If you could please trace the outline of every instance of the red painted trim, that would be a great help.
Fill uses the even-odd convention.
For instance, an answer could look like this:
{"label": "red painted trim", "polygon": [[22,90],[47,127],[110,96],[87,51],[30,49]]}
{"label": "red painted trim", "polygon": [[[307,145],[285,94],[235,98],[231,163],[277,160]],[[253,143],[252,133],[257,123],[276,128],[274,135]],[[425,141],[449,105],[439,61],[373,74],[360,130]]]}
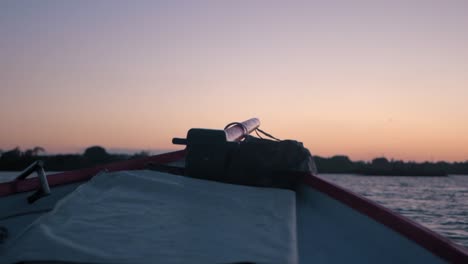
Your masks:
{"label": "red painted trim", "polygon": [[[185,150],[172,152],[154,156],[131,160],[124,161],[101,165],[91,168],[73,171],[64,172],[46,176],[50,187],[84,181],[88,180],[101,171],[106,170],[110,172],[122,170],[131,170],[144,169],[149,163],[162,164],[179,160],[185,156]],[[29,179],[0,183],[0,197],[22,192],[32,191],[38,189],[40,185],[38,178],[31,178]]]}
{"label": "red painted trim", "polygon": [[341,187],[318,177],[309,174],[304,180],[304,183],[317,190],[333,198],[362,213],[396,231],[425,248],[434,254],[452,263],[468,263],[468,249],[464,247],[457,245],[431,230],[376,203]]}

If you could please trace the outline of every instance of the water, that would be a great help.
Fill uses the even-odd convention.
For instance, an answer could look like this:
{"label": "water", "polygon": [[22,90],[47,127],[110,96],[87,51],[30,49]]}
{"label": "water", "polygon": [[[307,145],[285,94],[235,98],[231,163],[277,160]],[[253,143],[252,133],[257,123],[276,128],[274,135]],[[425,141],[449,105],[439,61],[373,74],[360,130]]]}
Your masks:
{"label": "water", "polygon": [[[468,176],[430,177],[406,177],[362,176],[343,174],[321,174],[320,176],[378,203],[399,213],[431,229],[461,245],[468,246]],[[17,176],[20,172],[0,172],[0,182],[11,180]]]}
{"label": "water", "polygon": [[335,183],[393,210],[427,227],[448,238],[458,244],[468,247],[468,176],[430,177],[363,176],[344,174],[321,174],[320,177]]}

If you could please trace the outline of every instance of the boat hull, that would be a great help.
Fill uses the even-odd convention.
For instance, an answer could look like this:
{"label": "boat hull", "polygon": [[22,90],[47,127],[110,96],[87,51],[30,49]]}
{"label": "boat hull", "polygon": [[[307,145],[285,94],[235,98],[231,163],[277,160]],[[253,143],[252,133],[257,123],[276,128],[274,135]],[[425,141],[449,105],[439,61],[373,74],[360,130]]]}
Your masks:
{"label": "boat hull", "polygon": [[[341,263],[346,262],[375,263],[468,263],[468,253],[466,249],[453,243],[430,230],[377,204],[347,190],[313,175],[306,175],[304,181],[296,191],[296,207],[298,255],[299,263]],[[144,169],[149,163],[156,164],[170,164],[184,159],[185,151],[179,151],[142,159],[101,166],[95,168],[47,176],[52,189],[51,195],[43,198],[32,204],[27,203],[27,196],[32,194],[39,185],[38,179],[29,179],[18,182],[0,183],[0,226],[8,230],[8,239],[14,238],[22,232],[35,220],[52,209],[57,202],[102,170],[112,171]],[[0,250],[7,250],[3,248],[0,244]]]}
{"label": "boat hull", "polygon": [[298,227],[298,248],[301,263],[445,263],[445,261],[420,245],[383,224],[335,199],[325,193],[313,188],[308,185],[303,185],[296,195]]}

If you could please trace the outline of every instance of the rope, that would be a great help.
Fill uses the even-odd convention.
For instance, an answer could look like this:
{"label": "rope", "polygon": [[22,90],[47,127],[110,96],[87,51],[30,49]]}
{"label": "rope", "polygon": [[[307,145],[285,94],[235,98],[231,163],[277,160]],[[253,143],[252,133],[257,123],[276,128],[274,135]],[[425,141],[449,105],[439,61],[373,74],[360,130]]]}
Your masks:
{"label": "rope", "polygon": [[256,131],[257,135],[259,135],[260,138],[263,139],[257,132],[257,131],[268,137],[277,141],[281,141],[281,140],[264,131],[258,128],[254,131]]}
{"label": "rope", "polygon": [[[247,128],[243,123],[237,122],[233,122],[228,124],[227,124],[224,129],[225,130],[233,126],[239,125],[240,126],[241,126],[244,132],[244,136],[248,136],[249,133]],[[256,134],[260,139],[264,139],[258,132],[262,133],[265,136],[277,141],[283,141],[279,139],[264,131],[258,128],[257,128],[254,130]]]}
{"label": "rope", "polygon": [[261,139],[263,139],[263,138],[258,132],[256,128],[255,130],[254,130],[257,136]]}

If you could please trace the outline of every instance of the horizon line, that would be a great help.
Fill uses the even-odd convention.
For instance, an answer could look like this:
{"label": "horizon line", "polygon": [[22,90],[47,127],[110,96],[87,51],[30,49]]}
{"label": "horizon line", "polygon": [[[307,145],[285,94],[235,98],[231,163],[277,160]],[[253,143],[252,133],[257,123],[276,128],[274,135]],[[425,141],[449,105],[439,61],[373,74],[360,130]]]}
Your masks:
{"label": "horizon line", "polygon": [[[117,147],[107,148],[103,146],[99,145],[93,145],[86,147],[78,147],[71,151],[48,151],[45,148],[44,156],[78,154],[78,155],[83,154],[86,149],[90,147],[97,146],[101,146],[110,154],[118,155],[119,154],[131,155],[143,152],[147,152],[151,155],[158,155],[163,153],[176,151],[181,149],[176,147],[172,148],[129,148]],[[419,160],[411,159],[401,159],[393,157],[388,157],[384,155],[380,155],[369,159],[354,159],[349,155],[343,154],[338,154],[328,155],[312,154],[312,157],[317,157],[330,159],[334,157],[346,157],[352,162],[372,162],[372,160],[379,158],[386,158],[389,162],[394,161],[412,162],[419,163],[437,163],[441,162],[452,163],[464,163],[468,162],[468,158],[464,160],[455,160],[451,161],[445,160],[431,160],[423,159]],[[4,152],[12,150],[16,148],[9,149],[4,150]],[[17,146],[20,150],[24,150],[18,146]],[[1,157],[1,151],[0,154]]]}

